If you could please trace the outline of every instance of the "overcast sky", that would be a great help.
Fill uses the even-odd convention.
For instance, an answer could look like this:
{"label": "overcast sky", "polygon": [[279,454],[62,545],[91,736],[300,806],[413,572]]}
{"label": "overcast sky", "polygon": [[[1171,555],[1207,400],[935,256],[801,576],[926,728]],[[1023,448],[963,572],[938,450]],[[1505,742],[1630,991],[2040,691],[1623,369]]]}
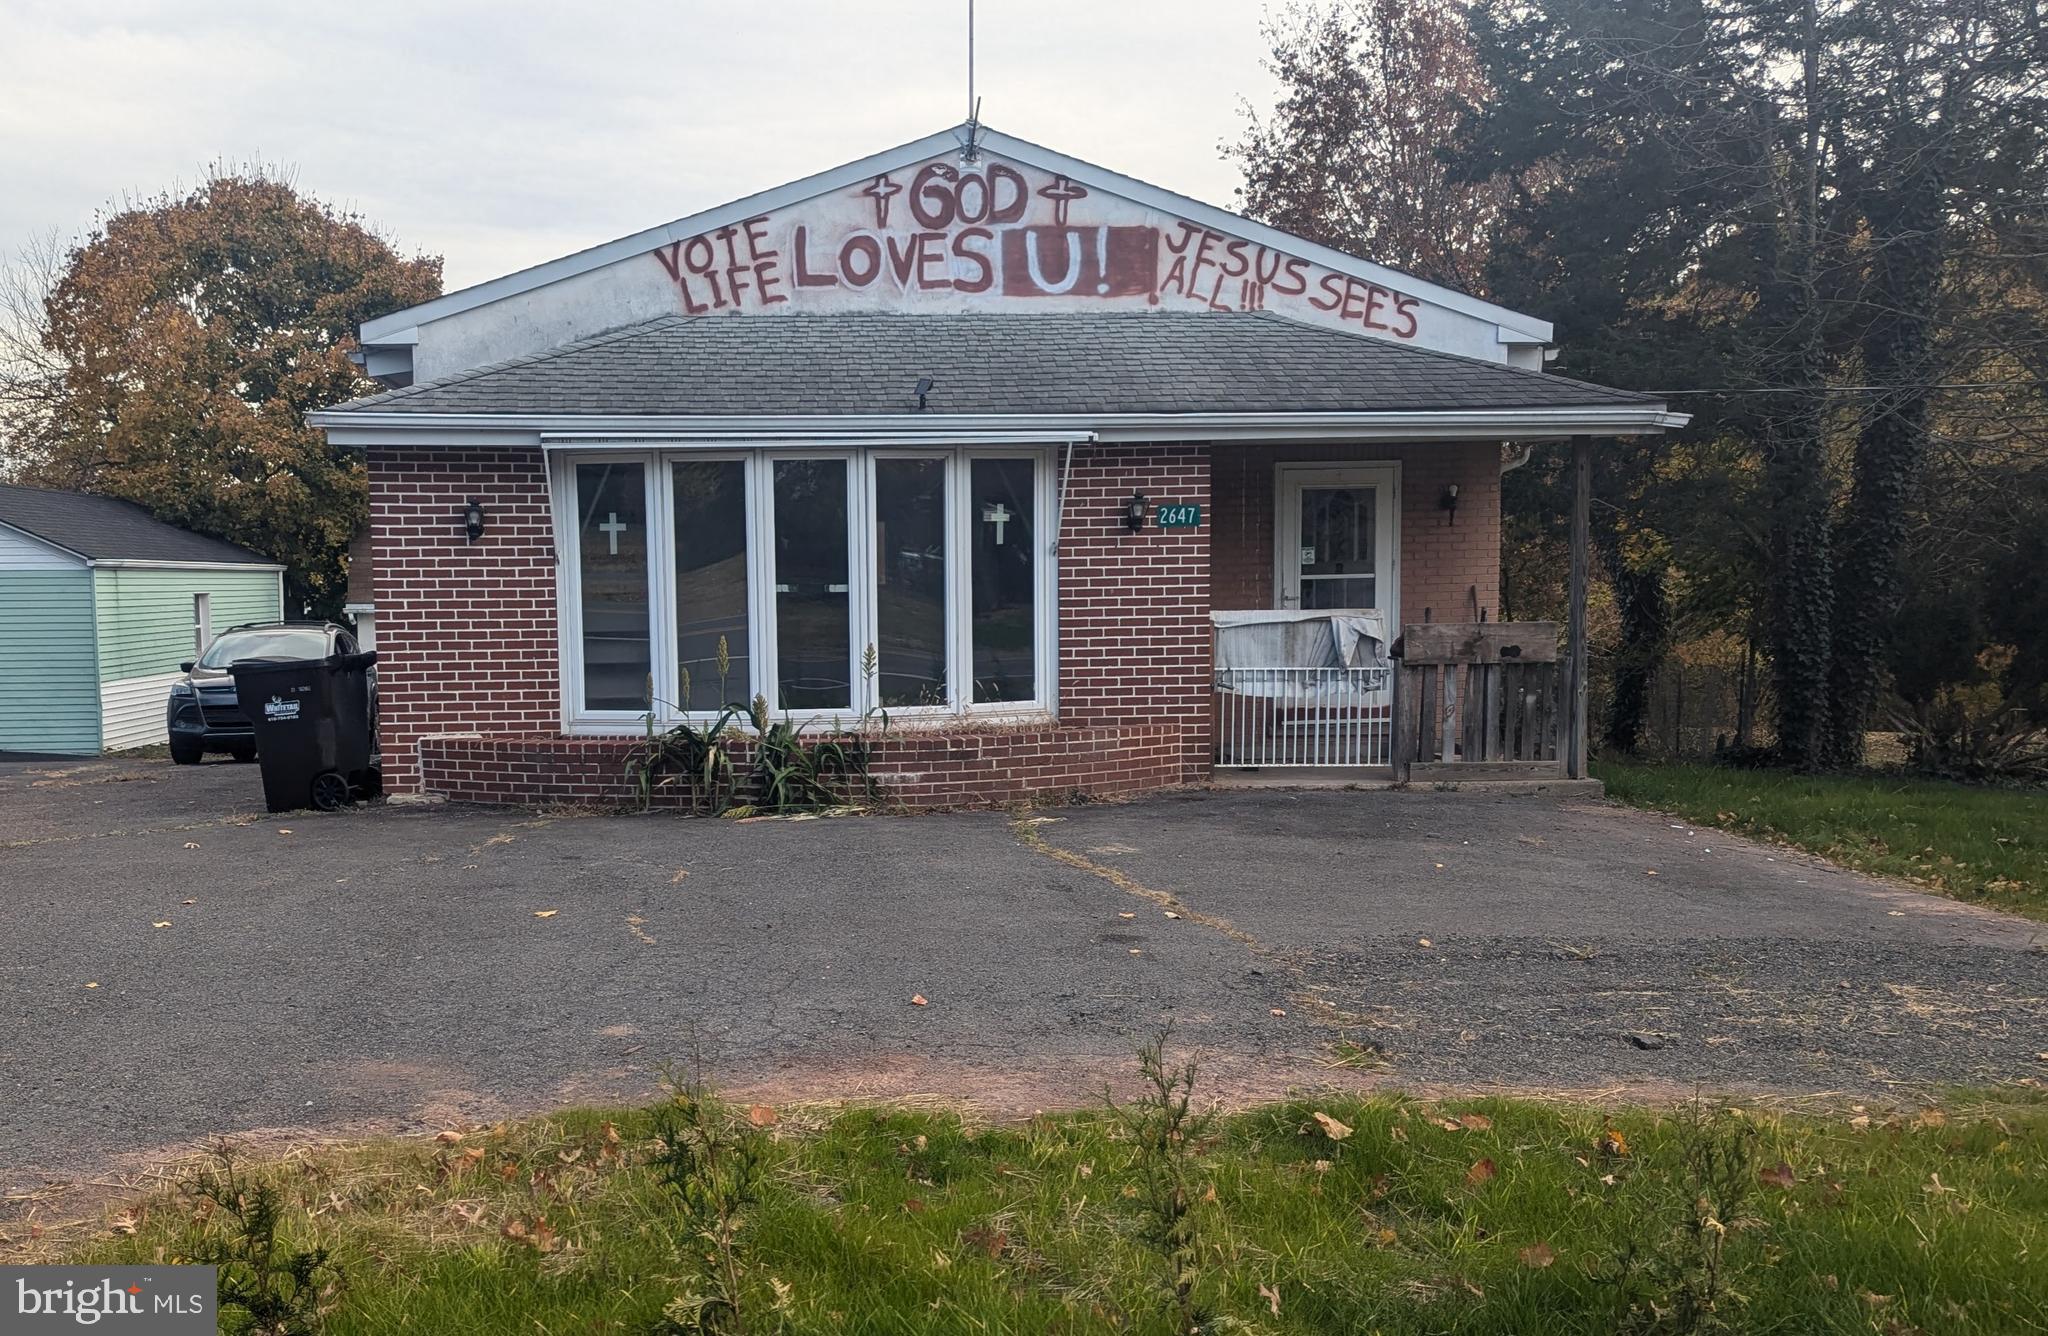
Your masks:
{"label": "overcast sky", "polygon": [[[403,250],[444,254],[451,290],[540,262],[910,140],[965,119],[965,0],[688,0],[530,4],[512,0],[344,0],[326,4],[0,0],[0,245],[8,254],[50,228],[72,239],[111,201],[198,181],[211,161],[258,159],[291,167],[302,191],[361,211]],[[978,0],[977,85],[990,126],[1227,208],[1237,179],[1216,146],[1239,133],[1241,98],[1269,107],[1272,82],[1260,67],[1260,0]]]}

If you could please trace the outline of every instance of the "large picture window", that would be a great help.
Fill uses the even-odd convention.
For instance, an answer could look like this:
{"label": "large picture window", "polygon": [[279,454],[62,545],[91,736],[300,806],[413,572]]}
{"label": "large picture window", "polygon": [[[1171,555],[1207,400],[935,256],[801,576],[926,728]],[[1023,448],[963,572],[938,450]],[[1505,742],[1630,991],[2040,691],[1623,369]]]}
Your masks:
{"label": "large picture window", "polygon": [[711,716],[724,706],[763,697],[778,715],[845,722],[871,710],[902,716],[1042,711],[1052,705],[1053,471],[1047,454],[1007,449],[816,451],[788,448],[707,452],[630,451],[565,454],[554,468],[562,546],[564,694],[569,727],[612,732],[653,712],[661,719]]}

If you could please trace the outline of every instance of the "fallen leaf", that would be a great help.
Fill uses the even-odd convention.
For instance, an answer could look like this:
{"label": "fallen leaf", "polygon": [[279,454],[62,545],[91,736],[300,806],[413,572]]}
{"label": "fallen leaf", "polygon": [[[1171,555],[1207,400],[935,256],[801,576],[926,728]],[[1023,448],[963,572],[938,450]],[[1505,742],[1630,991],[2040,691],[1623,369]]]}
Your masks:
{"label": "fallen leaf", "polygon": [[1859,1293],[1858,1297],[1867,1307],[1876,1308],[1886,1306],[1893,1302],[1893,1296],[1878,1294],[1867,1290]]}
{"label": "fallen leaf", "polygon": [[1276,1289],[1261,1283],[1258,1287],[1259,1296],[1267,1300],[1272,1315],[1278,1317],[1281,1312],[1281,1302],[1279,1293]]}
{"label": "fallen leaf", "polygon": [[1175,911],[1167,910],[1163,915],[1168,919],[1180,919],[1182,916]]}
{"label": "fallen leaf", "polygon": [[158,929],[168,928],[172,926],[171,922],[167,920],[161,921],[153,921],[152,927]]}
{"label": "fallen leaf", "polygon": [[923,1007],[928,1005],[928,1000],[921,994],[916,994],[910,999],[911,1005]]}
{"label": "fallen leaf", "polygon": [[1759,1180],[1767,1185],[1787,1189],[1791,1188],[1797,1181],[1795,1173],[1788,1164],[1781,1162],[1775,1166],[1760,1171]]}
{"label": "fallen leaf", "polygon": [[779,1113],[771,1106],[756,1104],[749,1107],[748,1120],[753,1126],[763,1128],[774,1126],[779,1122]]}
{"label": "fallen leaf", "polygon": [[189,841],[184,843],[183,847],[188,850],[195,850],[201,847],[199,843]]}
{"label": "fallen leaf", "polygon": [[1077,1166],[1077,1172],[1080,1177],[1084,1179],[1092,1177],[1093,1169],[1092,1163],[1083,1163]]}
{"label": "fallen leaf", "polygon": [[1913,1124],[1916,1129],[1930,1129],[1945,1126],[1948,1120],[1946,1114],[1938,1109],[1926,1109],[1916,1116]]}
{"label": "fallen leaf", "polygon": [[1651,876],[1659,875],[1655,869],[1646,869],[1646,875]]}
{"label": "fallen leaf", "polygon": [[1140,948],[1129,948],[1128,954],[1135,955],[1143,954]]}
{"label": "fallen leaf", "polygon": [[533,916],[537,918],[544,919],[554,917],[559,911],[555,909],[533,911]]}
{"label": "fallen leaf", "polygon": [[1477,1187],[1497,1177],[1497,1169],[1491,1158],[1476,1161],[1468,1171],[1465,1181],[1467,1187]]}
{"label": "fallen leaf", "polygon": [[289,836],[294,834],[293,830],[286,828],[281,828],[276,832],[282,836]]}
{"label": "fallen leaf", "polygon": [[89,981],[91,982],[86,982],[84,986],[88,989],[96,989],[100,987],[100,984],[96,981]]}
{"label": "fallen leaf", "polygon": [[1871,1120],[1868,1114],[1861,1114],[1849,1120],[1849,1126],[1855,1131],[1867,1131],[1871,1124]]}
{"label": "fallen leaf", "polygon": [[1332,1161],[1325,1159],[1317,1159],[1311,1163],[1312,1170],[1319,1175],[1328,1173],[1333,1167]]}
{"label": "fallen leaf", "polygon": [[1605,1130],[1598,1143],[1598,1148],[1602,1154],[1616,1156],[1625,1156],[1629,1154],[1628,1144],[1624,1135],[1618,1130],[1610,1127]]}
{"label": "fallen leaf", "polygon": [[1462,1125],[1455,1119],[1444,1118],[1432,1119],[1436,1126],[1445,1131],[1454,1132],[1463,1130]]}
{"label": "fallen leaf", "polygon": [[1382,1247],[1392,1246],[1398,1239],[1397,1231],[1389,1227],[1382,1227],[1376,1233],[1375,1240]]}
{"label": "fallen leaf", "polygon": [[1331,1141],[1342,1141],[1352,1134],[1353,1128],[1324,1112],[1317,1111],[1311,1116]]}
{"label": "fallen leaf", "polygon": [[138,1231],[139,1220],[133,1209],[114,1216],[109,1222],[110,1231],[118,1235],[133,1235]]}
{"label": "fallen leaf", "polygon": [[1555,1254],[1546,1242],[1540,1242],[1519,1250],[1518,1257],[1523,1266],[1534,1269],[1549,1268],[1555,1262]]}
{"label": "fallen leaf", "polygon": [[1482,1131],[1491,1130],[1493,1126],[1492,1120],[1485,1115],[1477,1113],[1467,1113],[1459,1116],[1458,1121],[1459,1125],[1466,1130],[1473,1131]]}
{"label": "fallen leaf", "polygon": [[1430,948],[1433,944],[1430,938],[1423,937],[1417,938],[1418,946],[1425,948]]}
{"label": "fallen leaf", "polygon": [[437,1142],[448,1145],[454,1145],[462,1142],[464,1133],[450,1129],[438,1133],[435,1138]]}
{"label": "fallen leaf", "polygon": [[1280,1008],[1271,1008],[1269,1014],[1276,1017],[1285,1017],[1287,1014],[1285,1010]]}
{"label": "fallen leaf", "polygon": [[1118,917],[1121,919],[1133,919],[1136,917],[1135,912],[1119,912]]}
{"label": "fallen leaf", "polygon": [[1213,1183],[1206,1186],[1204,1193],[1201,1199],[1204,1203],[1215,1203],[1218,1199],[1218,1195],[1215,1187]]}
{"label": "fallen leaf", "polygon": [[670,879],[672,884],[677,884],[687,878],[689,874],[687,870],[679,868]]}
{"label": "fallen leaf", "polygon": [[182,901],[181,903],[186,906],[196,905],[196,898],[189,898]]}
{"label": "fallen leaf", "polygon": [[1008,1245],[1008,1233],[1000,1228],[977,1227],[963,1232],[960,1239],[966,1245],[979,1248],[992,1260],[999,1259]]}

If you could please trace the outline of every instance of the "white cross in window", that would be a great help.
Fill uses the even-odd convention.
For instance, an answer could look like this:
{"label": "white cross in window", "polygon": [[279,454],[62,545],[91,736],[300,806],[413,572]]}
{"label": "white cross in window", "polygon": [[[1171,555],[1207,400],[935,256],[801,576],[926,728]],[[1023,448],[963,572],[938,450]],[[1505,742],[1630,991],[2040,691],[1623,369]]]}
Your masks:
{"label": "white cross in window", "polygon": [[1014,517],[1001,502],[983,506],[983,521],[995,525],[995,541],[998,546],[1004,544],[1005,524]]}
{"label": "white cross in window", "polygon": [[627,531],[628,525],[619,521],[615,512],[609,512],[607,522],[596,527],[607,534],[609,541],[609,555],[617,556],[619,549],[619,535]]}

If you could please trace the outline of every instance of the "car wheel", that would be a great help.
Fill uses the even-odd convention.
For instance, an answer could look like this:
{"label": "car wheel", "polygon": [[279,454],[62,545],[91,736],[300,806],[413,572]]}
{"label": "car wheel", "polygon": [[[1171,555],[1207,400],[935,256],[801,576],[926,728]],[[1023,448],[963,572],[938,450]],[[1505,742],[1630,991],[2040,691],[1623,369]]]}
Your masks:
{"label": "car wheel", "polygon": [[175,765],[194,765],[200,763],[203,755],[203,748],[198,742],[173,738],[169,744],[170,757]]}
{"label": "car wheel", "polygon": [[232,759],[238,763],[249,763],[257,760],[257,753],[254,747],[239,747],[231,750]]}
{"label": "car wheel", "polygon": [[348,806],[351,800],[350,787],[346,778],[337,772],[329,771],[316,776],[313,781],[311,795],[313,806],[318,810],[332,812]]}

